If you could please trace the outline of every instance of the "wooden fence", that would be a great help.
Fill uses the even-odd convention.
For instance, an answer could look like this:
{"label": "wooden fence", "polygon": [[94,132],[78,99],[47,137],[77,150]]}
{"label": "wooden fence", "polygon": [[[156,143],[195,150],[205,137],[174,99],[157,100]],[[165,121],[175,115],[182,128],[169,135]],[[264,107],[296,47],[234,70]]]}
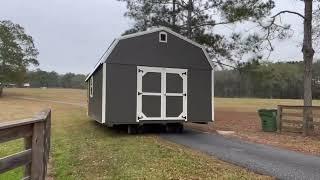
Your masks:
{"label": "wooden fence", "polygon": [[44,180],[46,175],[47,168],[47,164],[49,157],[50,144],[51,124],[51,109],[42,111],[33,118],[3,123],[0,123],[0,144],[6,142],[20,138],[24,138],[25,150],[12,155],[0,158],[0,174],[16,168],[21,166],[25,166],[24,180],[28,179],[37,180]]}
{"label": "wooden fence", "polygon": [[[296,132],[302,133],[305,135],[307,135],[311,133],[311,129],[313,133],[315,129],[320,129],[320,106],[294,106],[280,105],[278,106],[277,117],[277,124],[278,130],[279,132],[283,131]],[[305,111],[309,111],[310,117],[305,120],[304,120],[303,116]]]}

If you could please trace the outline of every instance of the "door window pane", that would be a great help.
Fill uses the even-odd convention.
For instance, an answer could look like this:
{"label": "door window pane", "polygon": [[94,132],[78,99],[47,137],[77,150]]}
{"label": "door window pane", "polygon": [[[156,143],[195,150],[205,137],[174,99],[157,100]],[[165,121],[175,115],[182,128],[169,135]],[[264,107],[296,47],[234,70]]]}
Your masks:
{"label": "door window pane", "polygon": [[142,112],[148,117],[160,117],[161,115],[161,96],[149,96],[143,95],[142,98]]}
{"label": "door window pane", "polygon": [[169,117],[177,117],[182,113],[183,109],[183,97],[181,96],[167,96],[166,99],[166,116]]}
{"label": "door window pane", "polygon": [[147,72],[142,78],[142,88],[143,92],[153,92],[160,93],[161,91],[161,73],[151,72]]}
{"label": "door window pane", "polygon": [[183,93],[183,80],[179,74],[169,73],[167,73],[166,76],[166,92],[169,93]]}

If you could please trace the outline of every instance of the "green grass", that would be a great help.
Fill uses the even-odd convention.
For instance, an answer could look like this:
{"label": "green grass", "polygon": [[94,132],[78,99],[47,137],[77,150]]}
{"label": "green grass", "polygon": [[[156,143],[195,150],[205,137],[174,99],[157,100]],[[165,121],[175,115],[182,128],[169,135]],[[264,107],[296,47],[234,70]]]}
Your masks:
{"label": "green grass", "polygon": [[[19,140],[16,140],[8,142],[1,144],[0,149],[0,157],[3,157],[11,155],[19,152],[22,150],[23,150],[24,145],[23,144],[23,140],[21,139],[17,139]],[[5,179],[3,180],[10,179],[21,179],[22,177],[23,168],[19,168],[12,170],[5,173],[1,175],[0,174],[0,179]]]}
{"label": "green grass", "polygon": [[[80,107],[55,103],[48,104],[52,109],[52,144],[49,176],[58,179],[165,179],[271,179],[268,177],[259,175],[221,161],[206,155],[163,140],[154,135],[128,135],[124,133],[111,130],[89,119],[86,115],[86,109]],[[26,110],[39,110],[48,105],[46,102],[32,102],[20,99],[10,98],[10,90],[6,89],[8,95],[4,100],[8,103],[0,103],[0,109],[5,107],[10,110],[10,104],[15,107],[19,104],[24,104]],[[63,97],[57,98],[62,90],[50,90],[49,93],[40,95],[42,99],[64,100]],[[21,168],[10,173],[6,176],[0,175],[0,179],[18,179],[22,176]],[[19,142],[12,142],[12,144],[5,147],[1,146],[1,152],[6,155],[12,153]],[[19,95],[20,91],[24,96],[28,96],[28,93],[32,93],[32,89],[28,89],[26,93],[22,90],[12,89],[14,96]],[[32,96],[37,98],[37,89]],[[75,98],[69,97],[70,102],[74,102]],[[81,91],[77,94],[86,94]],[[83,102],[86,97],[81,97]]]}

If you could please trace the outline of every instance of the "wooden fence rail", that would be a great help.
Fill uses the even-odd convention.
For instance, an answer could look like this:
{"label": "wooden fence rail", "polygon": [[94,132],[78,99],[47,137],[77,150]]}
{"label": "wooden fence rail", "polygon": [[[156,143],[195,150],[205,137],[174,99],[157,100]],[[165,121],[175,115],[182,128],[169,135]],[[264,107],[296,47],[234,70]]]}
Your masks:
{"label": "wooden fence rail", "polygon": [[21,166],[25,166],[24,179],[40,180],[44,180],[46,175],[47,168],[47,164],[49,157],[50,144],[51,124],[51,109],[42,111],[33,118],[3,123],[0,123],[0,144],[6,142],[20,138],[24,138],[25,150],[12,155],[0,158],[0,174],[16,168]]}
{"label": "wooden fence rail", "polygon": [[[311,128],[308,127],[313,126],[319,126],[320,128],[320,106],[296,106],[278,105],[277,112],[277,124],[278,130],[280,133],[283,129],[284,130],[292,132],[300,132],[304,134],[304,135],[308,135]],[[310,117],[305,119],[303,118],[304,114],[307,110],[308,111],[310,115]],[[292,111],[290,112],[287,111]]]}

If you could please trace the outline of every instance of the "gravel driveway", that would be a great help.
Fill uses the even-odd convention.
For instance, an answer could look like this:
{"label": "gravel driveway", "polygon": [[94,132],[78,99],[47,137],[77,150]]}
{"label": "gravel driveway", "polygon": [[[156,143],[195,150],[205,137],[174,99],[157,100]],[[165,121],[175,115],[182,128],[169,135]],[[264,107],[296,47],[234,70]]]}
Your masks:
{"label": "gravel driveway", "polygon": [[279,179],[286,179],[290,180],[297,179],[320,180],[320,157],[316,156],[307,155],[287,150],[285,150],[269,146],[251,143],[236,139],[227,138],[221,135],[215,134],[210,134],[198,132],[188,129],[186,129],[184,134],[161,134],[160,136],[165,139],[209,154],[214,156],[221,160],[235,164],[249,169],[255,172],[275,177]]}

